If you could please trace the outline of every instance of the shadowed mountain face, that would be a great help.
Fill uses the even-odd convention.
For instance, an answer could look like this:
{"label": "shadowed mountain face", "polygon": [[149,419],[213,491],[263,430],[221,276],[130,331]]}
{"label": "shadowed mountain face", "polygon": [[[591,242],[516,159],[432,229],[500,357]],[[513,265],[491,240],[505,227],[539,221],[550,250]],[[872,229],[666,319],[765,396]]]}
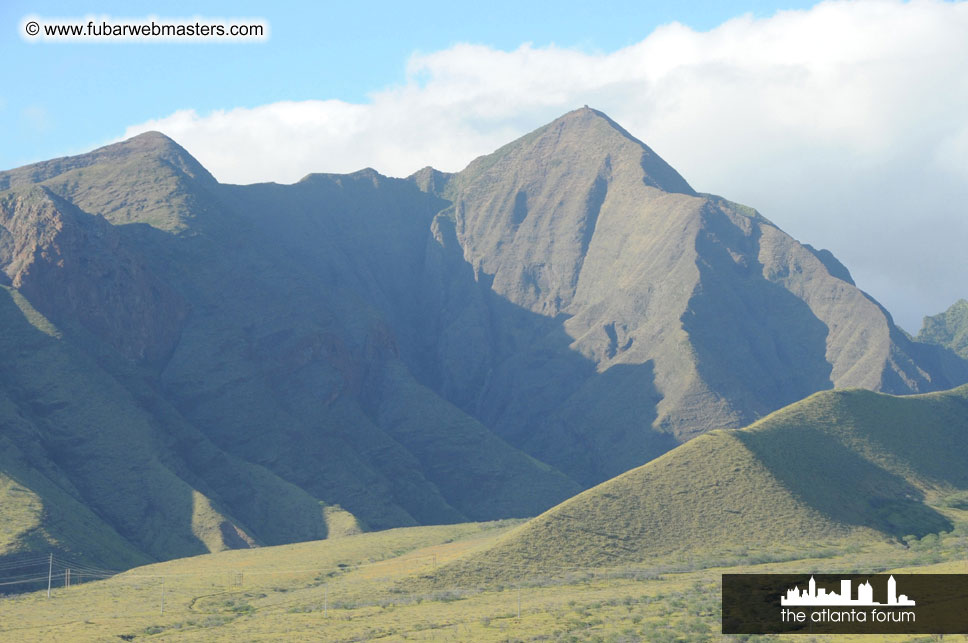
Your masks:
{"label": "shadowed mountain face", "polygon": [[[828,253],[799,244],[751,209],[696,191],[655,153],[599,112],[586,108],[567,115],[451,175],[426,168],[404,181],[366,170],[348,175],[311,175],[296,184],[221,185],[175,142],[153,132],[86,154],[0,173],[0,276],[5,322],[0,351],[0,437],[7,445],[2,473],[0,555],[52,546],[81,551],[100,564],[126,564],[220,548],[318,538],[362,528],[534,515],[585,487],[644,463],[703,431],[744,424],[820,389],[846,385],[898,393],[941,389],[968,380],[968,365],[947,349],[913,343],[894,327],[885,310],[854,286],[847,271]],[[100,550],[80,545],[72,535],[79,524],[97,525]]]}

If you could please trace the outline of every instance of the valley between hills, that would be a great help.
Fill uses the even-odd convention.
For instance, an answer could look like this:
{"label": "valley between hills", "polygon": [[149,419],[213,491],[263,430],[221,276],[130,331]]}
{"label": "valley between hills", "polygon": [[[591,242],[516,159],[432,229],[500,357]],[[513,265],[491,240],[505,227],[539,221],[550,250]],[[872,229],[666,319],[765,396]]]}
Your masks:
{"label": "valley between hills", "polygon": [[719,575],[729,571],[968,571],[968,303],[926,319],[918,337],[906,334],[830,252],[798,242],[750,207],[697,191],[654,151],[599,111],[578,109],[449,175],[427,167],[402,180],[367,169],[348,175],[312,174],[295,184],[222,185],[177,143],[154,132],[84,154],[0,172],[0,588],[19,594],[0,600],[0,635],[25,640],[203,639],[327,640],[708,640],[719,635]]}

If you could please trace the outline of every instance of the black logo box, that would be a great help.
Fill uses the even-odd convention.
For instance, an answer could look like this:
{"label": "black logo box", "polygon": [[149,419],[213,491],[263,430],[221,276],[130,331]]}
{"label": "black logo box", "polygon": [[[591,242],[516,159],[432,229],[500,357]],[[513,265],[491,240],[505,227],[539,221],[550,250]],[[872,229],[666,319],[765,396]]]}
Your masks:
{"label": "black logo box", "polygon": [[[899,596],[903,594],[915,601],[915,606],[898,606],[878,605],[873,607],[852,605],[836,606],[781,606],[781,598],[792,588],[806,589],[812,575],[818,588],[824,588],[829,592],[840,592],[841,580],[851,580],[852,598],[857,599],[857,586],[868,581],[873,589],[873,601],[887,603],[887,585],[891,574],[726,574],[722,576],[722,633],[727,634],[825,633],[838,634],[948,634],[968,633],[968,574],[893,574]],[[800,622],[788,612],[783,620],[783,609],[805,614]],[[864,612],[863,622],[859,612]]]}

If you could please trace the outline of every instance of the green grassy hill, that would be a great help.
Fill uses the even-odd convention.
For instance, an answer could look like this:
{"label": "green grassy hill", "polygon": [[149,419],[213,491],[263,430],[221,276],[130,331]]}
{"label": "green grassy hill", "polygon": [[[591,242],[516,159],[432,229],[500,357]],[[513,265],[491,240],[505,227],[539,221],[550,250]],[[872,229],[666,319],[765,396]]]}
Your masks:
{"label": "green grassy hill", "polygon": [[699,437],[653,461],[574,497],[513,531],[491,549],[445,570],[442,577],[507,577],[509,568],[528,573],[552,573],[574,567],[619,565],[668,558],[709,559],[743,550],[769,557],[795,555],[818,545],[916,537],[952,529],[946,507],[962,501],[968,488],[968,385],[950,391],[901,398],[860,390],[822,392],[780,410],[742,430],[719,430]]}

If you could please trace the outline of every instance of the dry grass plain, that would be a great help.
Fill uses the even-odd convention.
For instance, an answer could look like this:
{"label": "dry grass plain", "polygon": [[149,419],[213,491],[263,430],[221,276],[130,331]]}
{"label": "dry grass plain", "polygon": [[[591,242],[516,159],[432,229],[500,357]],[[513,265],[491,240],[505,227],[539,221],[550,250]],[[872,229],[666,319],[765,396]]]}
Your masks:
{"label": "dry grass plain", "polygon": [[[436,570],[462,557],[483,551],[518,524],[510,521],[401,529],[284,546],[223,552],[136,568],[107,579],[63,587],[60,574],[49,599],[43,591],[0,598],[0,639],[23,641],[404,641],[679,641],[742,640],[720,635],[720,575],[725,572],[876,572],[888,570],[967,574],[965,523],[961,522],[953,533],[903,544],[885,542],[813,548],[813,558],[797,559],[786,552],[771,555],[738,550],[715,566],[694,559],[672,558],[648,566],[605,569],[559,569],[542,578],[532,577],[501,585],[481,585],[468,578],[465,584],[440,587],[434,582]],[[936,640],[929,637],[900,636],[885,640]],[[806,640],[800,637],[752,637],[761,640]]]}

